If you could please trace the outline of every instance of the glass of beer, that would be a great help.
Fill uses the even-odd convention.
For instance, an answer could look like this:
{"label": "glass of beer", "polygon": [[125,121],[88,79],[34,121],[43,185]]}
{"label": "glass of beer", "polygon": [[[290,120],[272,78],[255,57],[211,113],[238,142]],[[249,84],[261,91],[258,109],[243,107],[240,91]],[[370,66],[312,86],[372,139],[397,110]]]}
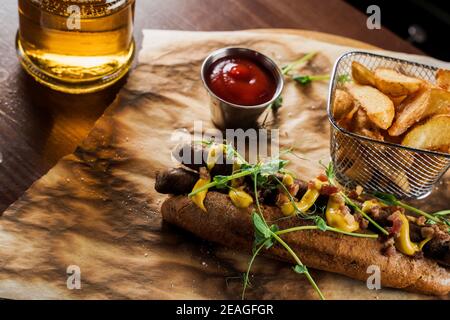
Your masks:
{"label": "glass of beer", "polygon": [[134,55],[135,47],[133,36],[134,6],[136,0],[18,0],[19,6],[20,27],[17,37],[16,45],[19,58],[24,69],[39,82],[59,91],[77,94],[93,92],[103,89],[116,82],[128,72]]}

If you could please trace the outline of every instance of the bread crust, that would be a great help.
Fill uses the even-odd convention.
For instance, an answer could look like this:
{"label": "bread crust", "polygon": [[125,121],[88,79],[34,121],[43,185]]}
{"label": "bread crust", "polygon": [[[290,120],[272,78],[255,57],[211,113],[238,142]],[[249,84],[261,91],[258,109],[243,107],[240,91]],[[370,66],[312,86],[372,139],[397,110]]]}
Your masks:
{"label": "bread crust", "polygon": [[[282,236],[308,267],[341,274],[358,280],[367,281],[367,268],[372,265],[380,266],[382,286],[403,289],[410,291],[440,296],[449,294],[450,288],[450,272],[432,260],[426,258],[420,259],[415,259],[399,253],[388,257],[381,254],[383,244],[378,240],[366,238],[358,238],[329,232],[315,231],[303,231],[287,234]],[[251,252],[252,245],[254,238],[254,231],[251,219],[252,208],[244,209],[239,209],[233,206],[227,195],[217,192],[209,192],[205,200],[206,213],[200,209],[186,196],[174,196],[166,200],[163,204],[161,210],[164,220],[180,227],[204,239],[230,247],[242,249]],[[283,248],[276,245],[266,252],[271,257],[286,261],[293,262],[291,258]],[[284,216],[277,207],[263,206],[264,217],[269,221],[274,221]],[[282,229],[292,227],[294,222],[286,220],[278,220],[277,225]]]}

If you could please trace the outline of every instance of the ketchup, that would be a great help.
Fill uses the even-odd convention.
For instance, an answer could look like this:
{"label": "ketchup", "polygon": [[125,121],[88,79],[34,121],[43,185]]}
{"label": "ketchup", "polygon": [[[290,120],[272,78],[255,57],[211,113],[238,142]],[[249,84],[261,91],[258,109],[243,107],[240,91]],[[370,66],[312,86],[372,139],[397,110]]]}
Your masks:
{"label": "ketchup", "polygon": [[261,65],[246,58],[235,56],[228,56],[220,59],[211,65],[208,71],[206,80],[209,87],[215,95],[228,102],[239,105],[248,106],[260,105],[271,100],[276,92],[276,81],[273,75],[265,68]]}

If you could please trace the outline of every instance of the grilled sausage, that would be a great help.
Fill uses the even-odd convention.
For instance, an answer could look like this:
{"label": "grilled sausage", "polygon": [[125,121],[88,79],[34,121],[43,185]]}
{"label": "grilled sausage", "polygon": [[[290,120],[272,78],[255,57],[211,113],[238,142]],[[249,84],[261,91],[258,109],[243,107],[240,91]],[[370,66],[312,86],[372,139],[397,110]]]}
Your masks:
{"label": "grilled sausage", "polygon": [[[376,239],[358,238],[329,232],[315,231],[302,231],[283,235],[284,239],[299,256],[302,261],[309,267],[345,275],[352,278],[365,281],[367,277],[367,268],[372,265],[380,266],[381,273],[381,281],[383,286],[403,289],[416,292],[435,295],[447,295],[450,290],[450,272],[431,259],[415,259],[397,252],[388,258],[381,254],[383,244]],[[225,194],[210,191],[205,199],[206,213],[193,204],[187,196],[181,196],[171,197],[163,203],[161,210],[164,220],[187,230],[204,239],[235,248],[239,248],[250,252],[252,247],[254,230],[251,220],[251,213],[254,208],[240,209],[236,208]],[[281,260],[293,262],[290,256],[283,248],[276,245],[266,252],[271,256]],[[278,208],[270,206],[263,206],[264,217],[269,221],[274,221],[284,216]],[[284,229],[292,226],[292,221],[282,219],[277,222],[280,228]],[[295,225],[299,224],[297,220]]]}
{"label": "grilled sausage", "polygon": [[199,174],[191,171],[186,170],[182,168],[173,168],[168,170],[158,172],[156,176],[155,190],[160,193],[165,194],[172,194],[177,195],[186,194],[190,192],[199,178]]}

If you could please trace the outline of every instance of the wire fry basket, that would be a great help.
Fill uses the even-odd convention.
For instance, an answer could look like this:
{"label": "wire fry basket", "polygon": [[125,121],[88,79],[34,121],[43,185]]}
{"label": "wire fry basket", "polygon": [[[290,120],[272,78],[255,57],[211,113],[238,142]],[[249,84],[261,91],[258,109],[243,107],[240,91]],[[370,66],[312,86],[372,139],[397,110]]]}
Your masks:
{"label": "wire fry basket", "polygon": [[393,194],[401,198],[423,199],[433,191],[433,187],[446,172],[450,166],[450,154],[416,149],[373,139],[350,132],[338,126],[332,114],[332,107],[334,103],[336,89],[339,85],[339,79],[343,76],[347,75],[351,76],[351,67],[352,61],[356,61],[371,69],[382,67],[395,69],[405,74],[423,79],[434,84],[436,68],[430,66],[366,52],[352,51],[341,56],[337,61],[334,67],[329,93],[327,110],[329,119],[331,123],[331,155],[335,170],[337,180],[343,185],[349,187],[360,185],[367,191],[379,191]]}

